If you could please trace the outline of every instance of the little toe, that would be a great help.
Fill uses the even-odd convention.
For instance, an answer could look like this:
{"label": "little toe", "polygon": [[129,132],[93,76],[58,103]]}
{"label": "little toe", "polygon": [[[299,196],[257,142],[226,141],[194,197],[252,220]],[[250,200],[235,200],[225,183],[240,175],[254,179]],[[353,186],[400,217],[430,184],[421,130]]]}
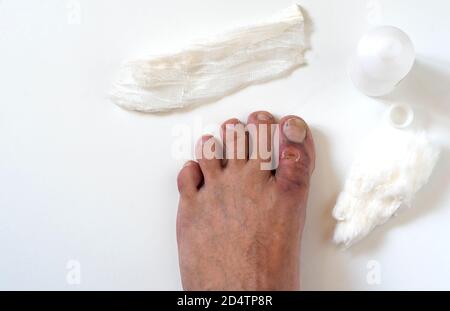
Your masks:
{"label": "little toe", "polygon": [[275,118],[269,112],[263,111],[257,111],[249,115],[247,125],[247,130],[249,134],[249,143],[250,147],[249,164],[256,169],[267,176],[271,176],[271,170],[274,168],[272,164],[272,141],[275,130],[276,122]]}
{"label": "little toe", "polygon": [[197,193],[198,189],[203,181],[203,176],[200,167],[198,163],[194,161],[187,161],[184,165],[180,171],[177,179],[178,189],[181,195],[191,196]]}
{"label": "little toe", "polygon": [[282,186],[289,189],[293,188],[297,189],[305,185],[308,189],[310,177],[314,168],[315,162],[315,155],[313,139],[310,129],[304,120],[296,116],[288,116],[280,120],[280,137],[279,160],[278,166],[276,172],[276,181]]}
{"label": "little toe", "polygon": [[245,125],[241,123],[238,119],[234,118],[223,123],[221,127],[221,134],[223,142],[224,147],[225,167],[242,167],[247,162],[248,156],[248,134],[247,136]]}
{"label": "little toe", "polygon": [[221,171],[221,164],[222,152],[220,147],[217,141],[214,136],[210,135],[203,135],[199,140],[196,145],[195,150],[195,154],[203,175],[205,182],[210,178],[215,176],[217,173]]}

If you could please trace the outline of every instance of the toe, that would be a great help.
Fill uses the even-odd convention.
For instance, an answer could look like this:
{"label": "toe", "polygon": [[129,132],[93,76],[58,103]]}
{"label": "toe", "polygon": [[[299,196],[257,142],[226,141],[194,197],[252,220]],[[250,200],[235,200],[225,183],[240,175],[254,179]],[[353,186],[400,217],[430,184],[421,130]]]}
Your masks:
{"label": "toe", "polygon": [[186,195],[191,196],[197,193],[198,189],[202,182],[203,176],[200,167],[198,163],[194,161],[189,161],[184,164],[178,175],[177,182],[179,191],[181,195]]}
{"label": "toe", "polygon": [[196,145],[195,150],[195,154],[203,175],[205,181],[217,174],[221,169],[221,164],[222,152],[220,147],[216,139],[211,135],[203,135],[199,140]]}
{"label": "toe", "polygon": [[268,176],[271,176],[271,171],[274,167],[272,165],[272,144],[273,134],[275,131],[275,119],[269,112],[263,111],[258,111],[253,113],[248,117],[247,128],[249,135],[250,153],[249,160],[249,164]]}
{"label": "toe", "polygon": [[234,118],[223,123],[221,127],[221,134],[224,146],[224,150],[225,164],[228,167],[236,167],[243,166],[247,162],[248,154],[248,137],[246,133],[245,125],[241,123],[238,119]]}
{"label": "toe", "polygon": [[315,156],[314,145],[311,132],[304,120],[296,116],[288,116],[280,120],[280,126],[281,132],[280,137],[279,160],[278,166],[276,172],[276,181],[282,186],[290,189],[304,186],[308,187],[310,177],[314,168]]}

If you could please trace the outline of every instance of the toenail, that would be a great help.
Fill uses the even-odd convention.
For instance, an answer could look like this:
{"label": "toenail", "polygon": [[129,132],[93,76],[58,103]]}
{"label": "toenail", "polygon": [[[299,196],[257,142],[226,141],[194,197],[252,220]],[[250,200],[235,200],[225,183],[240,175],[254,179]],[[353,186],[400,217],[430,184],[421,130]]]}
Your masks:
{"label": "toenail", "polygon": [[288,149],[285,150],[284,149],[281,155],[282,159],[293,160],[296,162],[300,159],[300,153],[294,150]]}
{"label": "toenail", "polygon": [[238,139],[239,138],[245,134],[245,128],[243,124],[239,123],[235,124],[227,124],[225,130],[228,137],[228,139],[234,139],[235,135]]}
{"label": "toenail", "polygon": [[183,166],[183,168],[191,165],[195,162],[192,161],[190,161],[186,162]]}
{"label": "toenail", "polygon": [[261,121],[267,121],[271,119],[271,115],[270,115],[267,113],[263,112],[259,112],[257,115],[257,119]]}
{"label": "toenail", "polygon": [[285,122],[283,127],[283,131],[286,136],[291,142],[298,143],[302,143],[304,140],[306,136],[306,124],[302,119],[296,118],[290,118]]}

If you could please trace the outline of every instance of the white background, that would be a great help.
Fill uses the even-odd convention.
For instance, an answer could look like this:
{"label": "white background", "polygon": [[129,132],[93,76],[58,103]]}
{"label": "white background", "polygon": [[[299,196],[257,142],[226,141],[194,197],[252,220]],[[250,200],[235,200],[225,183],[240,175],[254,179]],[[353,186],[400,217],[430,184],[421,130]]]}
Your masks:
{"label": "white background", "polygon": [[[312,49],[307,55],[308,65],[299,69],[288,78],[249,88],[220,101],[188,111],[158,115],[131,113],[117,107],[106,98],[119,63],[130,57],[165,52],[184,45],[190,41],[268,16],[291,4],[290,0],[275,1],[209,0],[172,1],[124,0],[35,1],[0,0],[0,289],[117,290],[174,290],[181,289],[175,235],[175,221],[178,197],[176,186],[176,175],[183,161],[173,154],[177,128],[220,123],[234,116],[244,121],[252,111],[265,109],[280,117],[287,114],[298,114],[307,120],[313,129],[317,151],[317,163],[312,185],[302,252],[302,289],[450,289],[450,195],[449,191],[450,101],[450,5],[448,1],[418,1],[306,0],[301,2],[313,24],[309,26]],[[405,211],[349,250],[343,251],[329,243],[334,223],[329,213],[342,186],[356,148],[382,121],[386,109],[391,102],[403,102],[413,105],[417,116],[415,126],[424,126],[443,152],[429,184],[418,194],[413,208]],[[360,36],[374,24],[393,24],[409,34],[416,47],[417,61],[410,75],[391,96],[381,99],[367,98],[354,88],[347,76],[347,62]],[[71,259],[80,264],[81,284],[66,282]],[[380,285],[367,282],[368,272],[380,272]],[[192,140],[201,134],[191,130]]]}

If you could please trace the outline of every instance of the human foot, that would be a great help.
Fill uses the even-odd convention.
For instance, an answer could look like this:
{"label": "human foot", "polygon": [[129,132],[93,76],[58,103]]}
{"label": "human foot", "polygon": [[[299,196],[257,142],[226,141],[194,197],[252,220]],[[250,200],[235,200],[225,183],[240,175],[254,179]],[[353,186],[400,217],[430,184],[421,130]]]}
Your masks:
{"label": "human foot", "polygon": [[[299,290],[299,264],[301,237],[304,224],[310,176],[314,168],[315,153],[311,133],[304,121],[296,116],[283,117],[279,122],[281,131],[271,129],[276,122],[275,118],[267,112],[255,112],[249,116],[247,124],[249,129],[256,127],[256,131],[244,131],[244,125],[236,119],[230,119],[222,125],[223,148],[226,160],[220,160],[221,145],[213,136],[203,136],[195,148],[198,162],[188,161],[178,174],[178,185],[180,196],[177,220],[177,236],[182,283],[184,290]],[[264,146],[270,146],[275,137],[279,137],[279,163],[275,171],[261,169],[265,163]],[[213,151],[215,156],[208,154],[208,150]],[[275,143],[272,152],[277,151]]]}

